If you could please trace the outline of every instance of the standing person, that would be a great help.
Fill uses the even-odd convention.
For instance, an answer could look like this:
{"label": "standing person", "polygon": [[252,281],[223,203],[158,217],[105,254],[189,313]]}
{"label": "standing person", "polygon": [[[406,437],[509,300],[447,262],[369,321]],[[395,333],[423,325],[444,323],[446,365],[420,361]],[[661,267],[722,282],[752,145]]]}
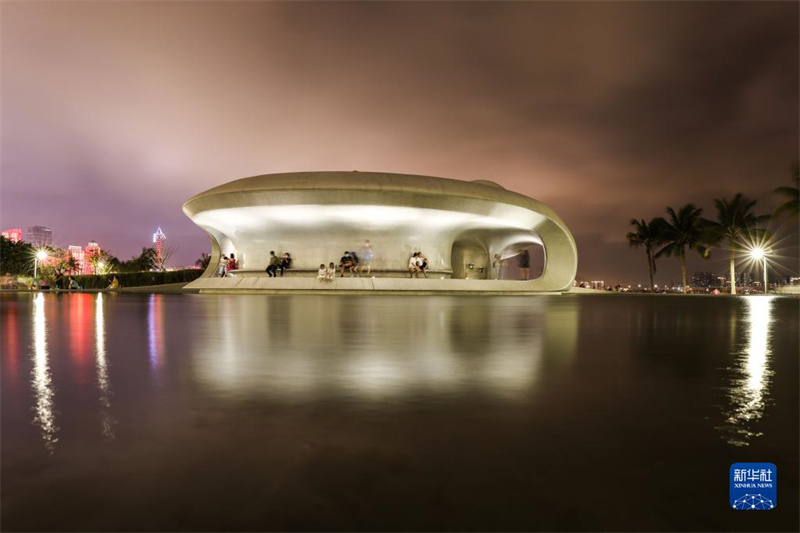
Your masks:
{"label": "standing person", "polygon": [[409,260],[408,267],[410,273],[410,277],[414,277],[415,273],[418,277],[419,268],[417,260],[418,256],[418,252],[414,252],[414,253]]}
{"label": "standing person", "polygon": [[508,258],[504,258],[499,254],[494,254],[493,265],[495,268],[495,280],[503,279],[504,273],[504,267],[506,267],[508,262]]}
{"label": "standing person", "polygon": [[418,270],[423,273],[424,277],[427,278],[426,270],[428,266],[428,259],[421,251],[417,253],[417,260]]}
{"label": "standing person", "polygon": [[530,256],[527,248],[520,253],[518,260],[518,264],[520,271],[522,280],[529,280]]}
{"label": "standing person", "polygon": [[268,273],[269,277],[277,277],[276,271],[280,262],[278,257],[276,256],[274,251],[270,251],[270,255],[269,264],[266,268],[266,272]]}
{"label": "standing person", "polygon": [[365,240],[365,244],[360,251],[362,259],[360,270],[363,273],[365,267],[367,271],[366,274],[370,275],[371,271],[372,261],[374,257],[374,252],[371,244],[369,240]]}
{"label": "standing person", "polygon": [[343,255],[340,260],[341,273],[341,277],[344,277],[345,270],[348,270],[351,274],[353,273],[354,263],[353,259],[351,256],[349,251],[345,251]]}
{"label": "standing person", "polygon": [[292,260],[289,253],[285,253],[281,259],[279,264],[280,272],[280,276],[282,277],[286,269],[290,268]]}

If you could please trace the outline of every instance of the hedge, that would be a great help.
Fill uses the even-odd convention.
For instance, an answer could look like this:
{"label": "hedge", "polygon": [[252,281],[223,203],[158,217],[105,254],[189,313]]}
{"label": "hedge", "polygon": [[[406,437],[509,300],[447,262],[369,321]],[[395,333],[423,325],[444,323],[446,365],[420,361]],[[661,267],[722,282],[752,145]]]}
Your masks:
{"label": "hedge", "polygon": [[161,272],[144,272],[122,273],[99,275],[81,275],[73,277],[82,288],[87,289],[103,289],[108,288],[115,276],[117,278],[120,287],[135,287],[176,283],[185,283],[190,282],[200,277],[204,271],[203,269],[186,269],[182,270]]}

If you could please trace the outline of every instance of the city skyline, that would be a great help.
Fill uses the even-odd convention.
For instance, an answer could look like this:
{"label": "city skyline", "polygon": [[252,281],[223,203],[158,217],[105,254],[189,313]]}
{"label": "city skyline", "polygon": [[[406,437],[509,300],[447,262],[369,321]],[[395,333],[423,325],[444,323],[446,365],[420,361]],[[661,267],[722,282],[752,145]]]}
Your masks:
{"label": "city skyline", "polygon": [[[756,212],[769,214],[781,201],[769,191],[791,183],[791,168],[798,157],[798,5],[794,3],[589,3],[428,4],[138,3],[11,3],[2,4],[3,111],[1,227],[47,226],[55,230],[55,244],[64,246],[94,239],[122,260],[139,254],[159,225],[178,249],[175,265],[189,265],[210,247],[209,240],[181,213],[182,202],[200,191],[242,177],[284,171],[351,170],[411,173],[466,180],[487,179],[552,205],[574,232],[579,252],[578,278],[645,283],[647,272],[644,254],[627,246],[628,219],[663,216],[665,207],[694,203],[713,219],[713,199],[741,192],[758,201]],[[723,271],[727,253],[716,250],[709,263],[691,255],[689,271]],[[679,279],[677,259],[659,260],[657,280]],[[786,274],[796,267],[796,245],[787,249]]]}

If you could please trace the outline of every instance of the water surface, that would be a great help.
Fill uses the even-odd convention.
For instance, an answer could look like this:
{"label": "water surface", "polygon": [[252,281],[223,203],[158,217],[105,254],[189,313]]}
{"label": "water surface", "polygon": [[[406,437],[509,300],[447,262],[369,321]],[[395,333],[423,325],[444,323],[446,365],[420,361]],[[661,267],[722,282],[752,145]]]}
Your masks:
{"label": "water surface", "polygon": [[[798,521],[798,299],[759,296],[746,298],[617,295],[530,297],[421,297],[74,294],[2,295],[2,440],[0,528],[19,531],[322,530],[799,530]],[[769,512],[735,512],[728,506],[728,469],[733,462],[774,462],[778,468],[778,506]]]}

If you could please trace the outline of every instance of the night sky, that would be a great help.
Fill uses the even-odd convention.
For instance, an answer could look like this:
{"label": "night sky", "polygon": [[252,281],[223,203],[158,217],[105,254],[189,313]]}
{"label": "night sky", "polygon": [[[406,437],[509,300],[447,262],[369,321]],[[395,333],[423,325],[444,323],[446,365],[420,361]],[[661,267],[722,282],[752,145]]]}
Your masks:
{"label": "night sky", "polygon": [[[51,226],[57,245],[84,244],[92,238],[123,260],[139,253],[159,224],[177,251],[175,264],[190,264],[211,246],[206,235],[182,214],[181,204],[199,191],[245,176],[290,171],[352,170],[409,173],[468,180],[488,179],[549,204],[569,225],[579,246],[579,278],[646,283],[645,252],[627,247],[628,219],[663,215],[665,207],[693,202],[713,217],[713,199],[741,192],[759,201],[757,211],[768,214],[781,202],[770,190],[791,183],[791,167],[799,158],[800,3],[794,2],[389,3],[2,2],[2,167],[0,227]],[[688,270],[724,270],[726,252],[716,251],[714,262],[692,257]],[[657,283],[679,279],[679,261],[669,258],[658,263]],[[783,261],[788,273],[797,270],[796,258]]]}

